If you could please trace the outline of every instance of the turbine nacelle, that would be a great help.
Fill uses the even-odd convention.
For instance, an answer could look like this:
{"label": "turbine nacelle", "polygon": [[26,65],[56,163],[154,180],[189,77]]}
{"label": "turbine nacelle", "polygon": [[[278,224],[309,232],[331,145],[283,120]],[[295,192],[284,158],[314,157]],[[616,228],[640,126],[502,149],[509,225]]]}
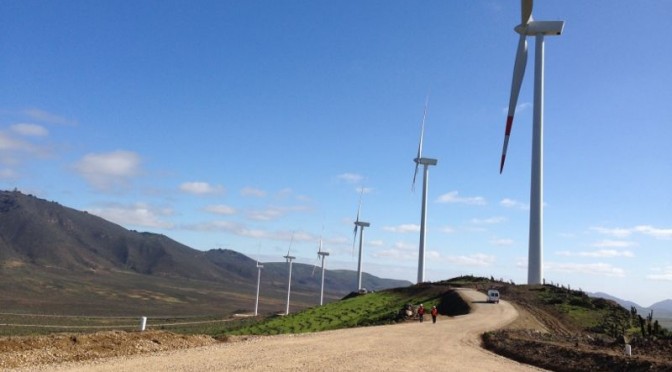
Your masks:
{"label": "turbine nacelle", "polygon": [[414,161],[417,164],[432,166],[437,165],[438,160],[437,159],[425,158],[415,158]]}
{"label": "turbine nacelle", "polygon": [[263,264],[257,263],[256,267],[260,269],[264,267]]}
{"label": "turbine nacelle", "polygon": [[353,223],[357,226],[355,227],[369,227],[370,225],[370,223],[368,222],[360,221],[356,221]]}
{"label": "turbine nacelle", "polygon": [[317,253],[319,257],[320,256],[329,256],[330,253],[329,252],[325,252],[321,251]]}
{"label": "turbine nacelle", "polygon": [[514,30],[518,33],[522,35],[531,36],[539,35],[554,36],[561,35],[564,27],[564,21],[532,21],[526,24],[522,24],[515,27]]}
{"label": "turbine nacelle", "polygon": [[297,258],[295,256],[291,256],[287,255],[286,256],[282,256],[288,261],[286,262],[291,262],[293,260]]}

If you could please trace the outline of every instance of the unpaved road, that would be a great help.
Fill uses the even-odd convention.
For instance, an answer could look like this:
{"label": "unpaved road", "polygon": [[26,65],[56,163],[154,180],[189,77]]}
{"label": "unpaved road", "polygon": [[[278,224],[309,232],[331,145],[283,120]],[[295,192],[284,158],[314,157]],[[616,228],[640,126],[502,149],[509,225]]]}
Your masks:
{"label": "unpaved road", "polygon": [[461,290],[461,295],[472,303],[472,311],[469,315],[452,318],[440,317],[436,324],[432,324],[431,317],[423,323],[416,322],[394,325],[367,327],[298,335],[285,335],[254,338],[248,341],[227,343],[204,347],[128,357],[106,359],[90,362],[47,366],[39,370],[71,371],[309,371],[386,371],[403,369],[411,370],[460,371],[539,371],[539,369],[518,363],[491,353],[480,348],[479,334],[502,327],[511,322],[519,315],[510,304],[503,301],[499,304],[486,304],[486,295],[472,290]]}

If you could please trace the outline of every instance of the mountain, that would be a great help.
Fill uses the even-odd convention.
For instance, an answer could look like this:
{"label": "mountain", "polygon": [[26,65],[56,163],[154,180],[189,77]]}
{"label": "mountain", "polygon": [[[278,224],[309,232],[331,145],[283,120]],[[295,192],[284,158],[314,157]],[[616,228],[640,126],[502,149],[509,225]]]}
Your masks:
{"label": "mountain", "polygon": [[649,307],[655,311],[660,311],[670,313],[672,314],[672,299],[669,299],[655,303]]}
{"label": "mountain", "polygon": [[[163,235],[129,230],[96,216],[16,191],[0,191],[0,294],[0,309],[24,312],[29,308],[34,312],[43,309],[59,312],[121,313],[138,310],[168,313],[231,311],[248,308],[255,294],[257,273],[256,262],[248,257],[232,250],[216,249],[204,252],[188,247]],[[286,263],[265,263],[262,275],[260,309],[273,310],[280,308],[286,298],[287,268]],[[294,263],[292,277],[292,302],[301,307],[311,306],[319,302],[319,273],[313,275],[313,266]],[[325,300],[341,298],[355,288],[355,271],[327,271],[325,283]],[[374,290],[411,285],[408,281],[382,279],[366,274],[363,278],[363,286]]]}
{"label": "mountain", "polygon": [[588,294],[592,297],[601,298],[614,301],[615,302],[621,306],[628,310],[630,310],[633,306],[638,309],[638,311],[641,309],[645,309],[645,308],[634,302],[626,300],[621,299],[617,297],[601,292],[597,292],[595,293],[590,293]]}
{"label": "mountain", "polygon": [[602,292],[588,294],[592,297],[596,297],[611,300],[628,310],[629,310],[634,306],[637,310],[638,314],[644,316],[648,314],[653,310],[654,319],[660,319],[665,321],[665,325],[669,326],[672,325],[672,299],[669,299],[655,303],[649,307],[643,307],[634,302],[625,300],[619,298]]}

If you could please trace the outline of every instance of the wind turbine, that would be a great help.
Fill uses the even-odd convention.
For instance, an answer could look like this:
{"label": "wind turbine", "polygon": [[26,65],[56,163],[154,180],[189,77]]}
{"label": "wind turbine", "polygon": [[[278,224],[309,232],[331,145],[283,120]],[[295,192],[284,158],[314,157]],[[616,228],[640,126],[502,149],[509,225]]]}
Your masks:
{"label": "wind turbine", "polygon": [[502,154],[500,164],[500,175],[503,170],[512,125],[519,94],[527,62],[527,36],[535,36],[535,67],[532,156],[531,173],[529,246],[528,261],[528,284],[541,284],[543,275],[543,265],[542,261],[543,253],[543,115],[544,93],[544,37],[560,35],[564,27],[564,21],[534,21],[532,15],[533,0],[521,0],[521,24],[513,28],[520,36],[514,67],[511,92]]}
{"label": "wind turbine", "polygon": [[255,310],[254,315],[257,316],[258,314],[259,294],[260,285],[260,281],[261,269],[263,268],[263,264],[260,264],[258,260],[257,261],[256,266],[258,270],[258,273],[256,295]]}
{"label": "wind turbine", "polygon": [[318,259],[321,259],[321,281],[320,302],[320,306],[324,305],[323,304],[324,284],[325,273],[325,269],[324,264],[326,255],[327,256],[329,256],[329,252],[323,251],[322,250],[322,238],[320,238],[320,242],[318,251],[317,256],[318,254]]}
{"label": "wind turbine", "polygon": [[359,234],[359,242],[358,265],[358,290],[362,290],[362,264],[363,242],[363,238],[364,228],[370,226],[370,222],[359,221],[362,201],[362,197],[364,190],[363,186],[362,188],[360,194],[359,205],[356,218],[354,230],[353,245],[353,252],[357,236],[358,230],[361,230]]}
{"label": "wind turbine", "polygon": [[291,287],[292,265],[293,260],[297,257],[293,256],[290,256],[291,245],[293,241],[293,233],[292,236],[290,240],[290,243],[287,254],[286,256],[283,256],[286,260],[287,263],[289,263],[288,287],[287,293],[287,297],[286,310],[285,315],[289,315],[289,309],[290,299]]}
{"label": "wind turbine", "polygon": [[413,180],[412,189],[414,189],[419,166],[423,164],[423,188],[421,214],[420,237],[419,247],[418,270],[417,283],[421,283],[425,281],[425,272],[424,268],[425,258],[425,248],[427,204],[428,183],[429,167],[431,165],[437,165],[437,159],[426,158],[422,157],[422,150],[424,135],[424,130],[428,104],[428,98],[426,99],[421,127],[421,131],[418,149],[417,156],[414,160],[416,164]]}

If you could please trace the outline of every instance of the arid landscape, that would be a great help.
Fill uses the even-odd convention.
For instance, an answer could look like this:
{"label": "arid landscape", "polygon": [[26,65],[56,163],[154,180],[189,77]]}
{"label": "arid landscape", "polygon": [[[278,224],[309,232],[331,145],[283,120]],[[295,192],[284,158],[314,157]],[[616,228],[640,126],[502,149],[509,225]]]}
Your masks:
{"label": "arid landscape", "polygon": [[[284,263],[266,263],[259,317],[251,317],[256,261],[234,251],[219,249],[203,252],[182,245],[164,236],[126,230],[103,219],[17,192],[1,192],[0,199],[0,288],[2,292],[0,320],[0,369],[133,370],[147,369],[150,364],[159,370],[181,365],[190,370],[241,370],[268,369],[356,370],[364,364],[371,370],[388,370],[401,363],[408,366],[447,365],[453,370],[490,370],[505,362],[509,370],[530,370],[529,365],[557,371],[672,370],[670,331],[661,326],[670,320],[654,318],[652,313],[639,313],[634,306],[629,310],[610,300],[589,297],[585,292],[560,285],[521,286],[499,280],[467,276],[440,282],[411,285],[407,282],[364,275],[364,283],[372,292],[350,292],[356,275],[351,271],[329,270],[325,288],[326,306],[316,306],[318,287],[310,265],[295,265],[291,315],[276,316],[284,307],[287,268]],[[405,307],[421,303],[438,306],[440,317],[436,325],[399,316]],[[504,300],[499,304],[485,303],[485,291],[498,288]],[[138,332],[139,317],[148,316],[148,331]],[[624,354],[626,342],[633,348],[631,357]]]}
{"label": "arid landscape", "polygon": [[[557,371],[664,371],[672,368],[670,339],[632,337],[632,356],[625,356],[623,339],[618,339],[593,330],[588,330],[551,306],[545,306],[535,299],[539,291],[562,291],[556,287],[529,288],[496,283],[506,300],[498,304],[487,304],[483,293],[477,292],[490,284],[476,283],[467,286],[473,289],[457,290],[462,301],[457,301],[449,284],[438,284],[410,288],[428,298],[437,298],[441,314],[436,326],[427,320],[421,325],[415,320],[398,321],[387,325],[294,335],[258,336],[233,336],[222,334],[218,336],[186,335],[154,330],[143,332],[110,331],[87,334],[56,334],[32,337],[3,337],[0,364],[3,368],[82,371],[87,370],[137,370],[152,367],[161,371],[176,367],[192,370],[263,370],[271,366],[278,370],[292,370],[300,368],[327,370],[357,370],[357,366],[366,365],[369,370],[388,370],[399,363],[420,368],[428,363],[447,366],[452,370],[491,370],[504,362],[509,370],[534,370],[531,366]],[[585,303],[602,304],[611,313],[621,308],[611,302],[595,299]],[[489,353],[485,349],[519,362],[515,363]],[[465,305],[470,309],[468,315],[459,315]],[[428,296],[428,288],[439,297]],[[405,351],[399,352],[400,339]]]}

